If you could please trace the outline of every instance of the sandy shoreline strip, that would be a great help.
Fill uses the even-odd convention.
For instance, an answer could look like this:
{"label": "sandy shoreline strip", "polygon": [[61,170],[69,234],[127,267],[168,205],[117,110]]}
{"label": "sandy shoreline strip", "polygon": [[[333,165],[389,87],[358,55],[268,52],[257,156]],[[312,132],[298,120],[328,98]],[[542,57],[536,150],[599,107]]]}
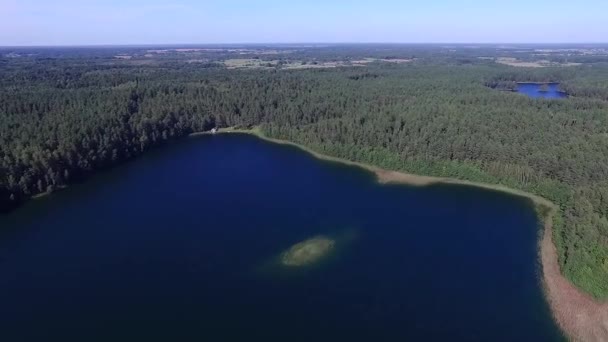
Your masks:
{"label": "sandy shoreline strip", "polygon": [[301,145],[288,141],[270,138],[263,135],[258,129],[246,130],[223,129],[218,133],[242,133],[249,134],[270,142],[296,147],[320,159],[359,167],[372,172],[377,176],[378,182],[385,184],[404,184],[416,186],[426,186],[434,184],[455,184],[473,186],[498,191],[529,198],[536,204],[549,209],[544,219],[544,228],[542,236],[539,242],[540,256],[543,272],[544,291],[551,308],[555,320],[569,338],[574,341],[595,342],[608,342],[608,302],[599,302],[570,283],[561,273],[558,258],[557,250],[552,238],[552,218],[557,208],[551,201],[533,194],[499,185],[495,185],[465,181],[454,179],[416,175],[382,169],[371,165],[351,161],[321,154]]}
{"label": "sandy shoreline strip", "polygon": [[549,214],[545,219],[544,230],[540,246],[546,296],[550,304],[554,317],[567,336],[574,341],[597,342],[603,342],[608,341],[608,302],[600,303],[574,286],[561,274],[556,247],[552,239],[552,218]]}

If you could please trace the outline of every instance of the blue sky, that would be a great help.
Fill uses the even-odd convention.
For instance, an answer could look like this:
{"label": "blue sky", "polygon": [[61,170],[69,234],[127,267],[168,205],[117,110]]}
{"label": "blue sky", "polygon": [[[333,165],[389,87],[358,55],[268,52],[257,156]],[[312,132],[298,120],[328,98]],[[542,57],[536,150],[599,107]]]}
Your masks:
{"label": "blue sky", "polygon": [[418,1],[376,0],[372,1],[348,0],[280,0],[223,0],[171,0],[0,0],[0,45],[52,45],[202,43],[333,42],[440,42],[444,43],[473,42],[483,43],[502,42],[532,43],[537,42],[608,42],[608,0],[510,0],[492,1],[470,0],[426,0]]}

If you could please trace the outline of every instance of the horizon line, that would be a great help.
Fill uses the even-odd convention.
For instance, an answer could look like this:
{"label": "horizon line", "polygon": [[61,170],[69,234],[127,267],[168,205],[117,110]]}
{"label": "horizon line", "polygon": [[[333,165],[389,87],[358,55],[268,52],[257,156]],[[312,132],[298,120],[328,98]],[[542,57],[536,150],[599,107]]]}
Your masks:
{"label": "horizon line", "polygon": [[379,42],[304,42],[236,42],[214,43],[120,43],[116,44],[112,43],[88,44],[60,44],[4,45],[0,44],[0,48],[52,48],[56,47],[73,48],[116,47],[153,47],[184,46],[252,46],[277,45],[335,45],[486,45],[490,46],[503,45],[608,45],[608,41],[602,42]]}

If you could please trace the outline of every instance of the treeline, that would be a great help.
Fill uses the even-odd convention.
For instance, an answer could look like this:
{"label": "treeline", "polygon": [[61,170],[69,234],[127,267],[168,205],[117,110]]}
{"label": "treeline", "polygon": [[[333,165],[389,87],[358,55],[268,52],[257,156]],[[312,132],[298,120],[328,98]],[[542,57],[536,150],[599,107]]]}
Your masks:
{"label": "treeline", "polygon": [[85,176],[96,169],[101,169],[138,155],[151,147],[194,132],[205,131],[217,126],[249,125],[260,123],[270,110],[276,110],[279,99],[271,95],[280,93],[279,89],[289,84],[290,80],[266,75],[268,80],[243,75],[237,80],[227,80],[223,74],[206,74],[203,80],[193,81],[188,79],[176,80],[169,71],[159,71],[157,75],[164,74],[167,79],[163,80],[155,75],[139,79],[137,75],[133,75],[134,81],[126,81],[121,73],[117,71],[116,82],[99,77],[101,85],[92,85],[90,81],[86,81],[86,86],[63,86],[51,81],[46,85],[42,81],[38,85],[0,92],[0,112],[3,118],[0,123],[1,199],[2,208],[7,209],[32,196],[40,193],[51,192]]}
{"label": "treeline", "polygon": [[[405,65],[376,64],[364,67],[290,71],[282,70],[227,70],[219,68],[200,68],[190,64],[156,65],[110,65],[87,59],[71,61],[52,60],[27,63],[9,61],[0,71],[0,206],[6,209],[37,194],[54,191],[95,171],[134,157],[153,147],[189,134],[218,127],[259,125],[269,136],[295,141],[327,154],[364,162],[395,170],[501,184],[533,192],[556,202],[562,209],[556,223],[554,239],[559,249],[562,270],[575,284],[597,297],[608,298],[608,104],[605,97],[595,91],[599,79],[608,73],[608,68],[600,66],[571,68],[522,70],[498,65],[462,65],[457,61],[435,65],[427,61]],[[566,100],[531,99],[518,94],[493,90],[487,86],[521,81],[560,81],[575,96]]]}

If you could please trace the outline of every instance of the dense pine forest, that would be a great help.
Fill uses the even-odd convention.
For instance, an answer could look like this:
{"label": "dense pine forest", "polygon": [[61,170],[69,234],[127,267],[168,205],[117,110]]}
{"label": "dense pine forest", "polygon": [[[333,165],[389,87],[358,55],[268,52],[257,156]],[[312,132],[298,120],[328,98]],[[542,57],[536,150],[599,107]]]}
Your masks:
{"label": "dense pine forest", "polygon": [[[522,68],[497,63],[497,58],[514,55],[496,48],[460,49],[418,46],[400,47],[344,47],[275,51],[216,49],[184,51],[144,50],[140,48],[0,50],[0,209],[7,211],[37,195],[53,192],[71,183],[81,181],[94,172],[135,157],[156,146],[215,127],[259,127],[268,136],[297,142],[323,153],[396,170],[503,185],[535,193],[561,206],[554,233],[563,273],[579,287],[598,298],[608,298],[608,59],[584,54],[568,58],[578,65],[535,68]],[[570,97],[558,100],[532,99],[512,91],[519,82],[557,82]],[[226,59],[249,59],[250,67],[227,68]],[[564,56],[548,56],[552,63],[560,63]],[[534,55],[530,52],[515,56],[525,61]]]}

